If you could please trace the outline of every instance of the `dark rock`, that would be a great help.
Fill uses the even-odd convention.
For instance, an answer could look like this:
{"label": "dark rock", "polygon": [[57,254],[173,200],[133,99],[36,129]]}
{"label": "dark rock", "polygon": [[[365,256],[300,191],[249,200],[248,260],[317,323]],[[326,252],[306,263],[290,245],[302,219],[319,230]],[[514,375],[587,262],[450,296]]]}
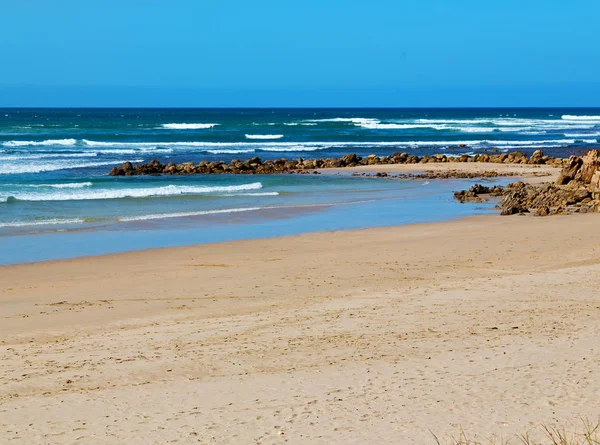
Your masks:
{"label": "dark rock", "polygon": [[[465,154],[458,157],[454,157],[443,154],[421,157],[404,153],[395,153],[390,156],[379,157],[373,153],[364,159],[352,152],[339,158],[317,159],[305,160],[301,158],[294,160],[281,159],[263,161],[258,157],[254,157],[245,161],[233,160],[228,164],[221,162],[212,162],[202,161],[195,165],[191,161],[179,164],[170,163],[166,166],[155,160],[145,164],[139,164],[134,167],[131,162],[112,168],[109,174],[115,176],[170,174],[177,175],[202,174],[220,174],[224,173],[237,174],[268,174],[288,172],[295,170],[310,170],[324,168],[354,167],[360,165],[403,164],[458,162],[532,163],[537,164],[544,163],[559,166],[570,163],[565,160],[546,156],[540,151],[536,151],[530,159],[520,152],[496,154],[479,154],[471,156]],[[581,169],[584,161],[579,158],[570,159],[573,171],[564,173],[561,180],[565,184],[573,180],[580,180],[589,181],[592,177],[600,187],[600,173],[596,173],[598,169]],[[453,172],[440,174],[427,173],[428,177],[492,177],[501,175],[495,172],[482,174],[478,173]],[[596,155],[593,162],[588,162],[589,166],[596,165],[598,156]]]}

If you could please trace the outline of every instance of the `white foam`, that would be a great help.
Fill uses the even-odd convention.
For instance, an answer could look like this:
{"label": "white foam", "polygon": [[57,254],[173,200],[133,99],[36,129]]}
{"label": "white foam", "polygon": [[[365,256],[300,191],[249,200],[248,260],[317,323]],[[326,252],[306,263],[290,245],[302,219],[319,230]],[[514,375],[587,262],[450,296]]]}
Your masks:
{"label": "white foam", "polygon": [[310,123],[351,123],[358,126],[362,125],[375,124],[381,122],[377,119],[371,118],[330,118],[326,119],[314,119],[305,121],[303,122]]}
{"label": "white foam", "polygon": [[586,133],[588,134],[583,133],[579,134],[580,133],[565,133],[565,137],[574,138],[581,138],[596,137],[600,137],[600,132],[595,132],[597,133]]}
{"label": "white foam", "polygon": [[254,149],[250,149],[244,150],[245,149],[239,150],[232,150],[224,149],[220,150],[218,149],[216,150],[207,150],[208,153],[215,154],[231,154],[248,153],[252,153],[256,151]]}
{"label": "white foam", "polygon": [[592,143],[596,143],[596,139],[588,139],[581,141],[576,141],[573,139],[559,139],[555,140],[486,140],[460,141],[416,141],[396,143],[396,145],[419,146],[449,146],[464,145],[469,146],[492,145],[509,145],[517,147],[529,146],[533,145],[548,146],[547,143],[558,147],[566,145],[571,145],[577,142]]}
{"label": "white foam", "polygon": [[37,163],[31,164],[26,164],[0,165],[0,174],[38,173],[48,171],[54,171],[68,169],[83,168],[101,166],[121,164],[128,161],[135,163],[142,162],[142,159],[137,159],[135,160],[117,160],[101,162],[79,163],[70,164],[66,163],[62,163],[58,164],[54,163],[45,163],[41,164]]}
{"label": "white foam", "polygon": [[85,182],[81,183],[73,183],[51,184],[30,184],[18,185],[24,187],[45,188],[68,189],[73,189],[90,187],[94,184],[91,182]]}
{"label": "white foam", "polygon": [[496,131],[496,128],[482,127],[456,127],[448,126],[450,127],[446,127],[446,129],[451,130],[455,130],[468,133],[490,133]]}
{"label": "white foam", "polygon": [[[404,147],[427,146],[446,146],[467,145],[472,146],[493,144],[498,145],[506,144],[523,145],[552,143],[557,144],[572,144],[576,142],[571,139],[563,139],[547,140],[514,141],[490,140],[434,141],[382,141],[368,142],[364,141],[328,142],[319,141],[309,142],[211,142],[139,142],[135,143],[119,142],[103,142],[84,140],[87,145],[97,147],[116,147],[123,146],[137,149],[145,147],[155,147],[159,145],[174,148],[180,147],[185,148],[191,148],[216,154],[231,154],[255,151],[283,152],[290,151],[311,151],[332,148],[373,147]],[[586,139],[585,143],[596,143],[596,139]]]}
{"label": "white foam", "polygon": [[147,147],[143,147],[139,149],[140,154],[141,153],[172,153],[174,149],[170,148],[161,148],[157,147],[151,148]]}
{"label": "white foam", "polygon": [[[159,187],[108,189],[99,189],[64,191],[59,192],[15,193],[10,196],[21,201],[56,201],[89,200],[118,199],[129,198],[161,197],[187,195],[194,195],[212,193],[228,193],[240,191],[254,190],[258,190],[262,188],[262,184],[258,182],[246,184],[227,186],[182,186],[170,185]],[[5,202],[8,197],[6,196],[0,199]]]}
{"label": "white foam", "polygon": [[122,150],[116,149],[108,149],[104,150],[97,150],[96,152],[100,154],[116,154],[120,155],[129,154],[134,154],[138,152],[137,150],[133,149],[120,149]]}
{"label": "white foam", "polygon": [[235,213],[261,210],[261,207],[251,207],[249,208],[238,208],[214,210],[190,212],[165,213],[161,214],[152,214],[118,218],[122,222],[139,221],[160,219],[175,218],[197,216],[217,214]]}
{"label": "white foam", "polygon": [[284,147],[261,147],[258,151],[269,152],[293,152],[310,151],[314,151],[321,150],[334,147],[330,144],[318,145],[307,145],[297,144],[293,145]]}
{"label": "white foam", "polygon": [[28,221],[20,221],[0,222],[0,227],[25,227],[29,226],[52,225],[58,225],[79,224],[84,223],[84,219],[48,219],[50,220]]}
{"label": "white foam", "polygon": [[[355,126],[356,125],[363,128],[370,129],[396,130],[407,129],[430,128],[436,127],[433,125],[407,124],[393,123],[382,123],[378,121],[372,120],[374,121],[359,122],[355,122]],[[445,125],[443,128],[447,128]]]}
{"label": "white foam", "polygon": [[92,152],[87,153],[51,153],[29,154],[16,154],[12,155],[0,156],[0,161],[18,161],[38,159],[68,158],[96,157],[98,153]]}
{"label": "white foam", "polygon": [[36,146],[72,146],[77,144],[77,139],[50,139],[52,140],[36,141],[9,141],[2,143],[6,147],[13,147]]}
{"label": "white foam", "polygon": [[164,124],[160,127],[167,129],[185,130],[188,129],[210,129],[220,124],[208,123],[167,123],[169,124]]}
{"label": "white foam", "polygon": [[245,197],[252,196],[279,196],[279,192],[260,192],[256,193],[236,193],[220,195],[218,196],[230,197],[247,196]]}
{"label": "white foam", "polygon": [[568,121],[569,120],[547,119],[506,118],[486,118],[464,119],[417,119],[413,121],[416,123],[431,125],[449,125],[472,126],[514,127],[522,127],[534,129],[544,128],[551,129],[573,128],[587,123],[588,128],[593,127],[593,122],[585,122],[585,119]]}
{"label": "white foam", "polygon": [[596,121],[600,122],[600,116],[595,116],[583,115],[579,116],[575,115],[564,115],[560,118],[563,120],[570,121]]}
{"label": "white foam", "polygon": [[245,134],[246,139],[257,140],[265,140],[280,139],[284,137],[284,135],[280,134],[273,134],[259,135],[255,135]]}

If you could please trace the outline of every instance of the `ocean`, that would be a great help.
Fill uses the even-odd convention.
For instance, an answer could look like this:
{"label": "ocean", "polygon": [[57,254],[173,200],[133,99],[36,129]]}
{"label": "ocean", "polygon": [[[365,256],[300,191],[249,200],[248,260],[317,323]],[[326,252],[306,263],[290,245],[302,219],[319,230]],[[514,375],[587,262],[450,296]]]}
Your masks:
{"label": "ocean", "polygon": [[461,206],[452,202],[451,191],[469,186],[473,181],[434,181],[378,180],[337,175],[173,176],[112,178],[106,175],[113,166],[129,161],[136,163],[156,159],[164,163],[192,161],[246,159],[257,155],[263,159],[337,157],[347,153],[387,155],[398,151],[421,155],[443,153],[449,156],[469,153],[521,151],[529,154],[538,149],[555,156],[566,156],[598,146],[600,135],[600,109],[0,109],[0,264],[62,258],[137,249],[297,233],[449,219],[490,210],[485,205]]}

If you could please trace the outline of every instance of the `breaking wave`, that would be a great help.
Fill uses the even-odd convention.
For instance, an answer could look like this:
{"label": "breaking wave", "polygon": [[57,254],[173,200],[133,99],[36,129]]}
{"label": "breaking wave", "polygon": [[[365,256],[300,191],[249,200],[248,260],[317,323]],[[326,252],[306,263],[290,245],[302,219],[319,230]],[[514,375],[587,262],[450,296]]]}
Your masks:
{"label": "breaking wave", "polygon": [[134,160],[116,160],[101,162],[79,163],[72,164],[64,163],[56,164],[58,163],[28,164],[0,165],[0,174],[10,174],[33,173],[71,169],[91,167],[112,165],[119,164],[129,161],[135,163],[144,161],[140,159]]}
{"label": "breaking wave", "polygon": [[213,123],[169,123],[167,124],[163,124],[161,127],[165,129],[174,129],[178,130],[195,129],[210,129],[220,124]]}
{"label": "breaking wave", "polygon": [[280,134],[255,135],[245,134],[246,139],[257,140],[267,140],[280,139],[284,137],[284,135]]}
{"label": "breaking wave", "polygon": [[9,141],[2,143],[6,147],[13,147],[36,146],[72,146],[77,145],[77,139],[49,139],[51,140],[37,141]]}
{"label": "breaking wave", "polygon": [[213,193],[229,193],[241,191],[259,190],[263,185],[259,182],[246,184],[227,186],[183,186],[169,185],[160,187],[144,188],[100,189],[78,190],[55,192],[26,192],[16,193],[10,196],[0,197],[0,201],[18,201],[58,201],[93,200],[158,197],[163,197],[187,195],[195,195]]}
{"label": "breaking wave", "polygon": [[50,219],[46,220],[26,221],[18,221],[0,222],[0,227],[25,227],[30,226],[53,225],[58,225],[65,224],[63,225],[74,224],[80,224],[85,222],[85,220],[77,218],[72,219]]}
{"label": "breaking wave", "polygon": [[575,115],[564,115],[560,118],[563,120],[570,121],[596,121],[600,122],[600,116],[591,116],[583,115],[579,116]]}
{"label": "breaking wave", "polygon": [[159,219],[174,218],[207,215],[215,214],[234,213],[262,210],[260,207],[251,207],[249,208],[238,208],[214,210],[187,212],[164,213],[160,214],[152,214],[118,218],[120,221],[124,222],[135,221],[139,221]]}
{"label": "breaking wave", "polygon": [[232,150],[224,149],[220,150],[219,149],[215,150],[207,150],[208,153],[215,154],[233,154],[248,153],[252,153],[256,151],[254,149],[240,150]]}
{"label": "breaking wave", "polygon": [[20,154],[8,155],[0,156],[0,161],[20,161],[25,160],[44,159],[67,158],[75,158],[96,157],[98,153],[94,152],[89,152],[87,153],[51,153],[29,154]]}
{"label": "breaking wave", "polygon": [[19,185],[22,187],[45,188],[66,189],[73,189],[90,187],[94,184],[91,182],[84,182],[80,183],[73,183],[51,184],[33,184]]}

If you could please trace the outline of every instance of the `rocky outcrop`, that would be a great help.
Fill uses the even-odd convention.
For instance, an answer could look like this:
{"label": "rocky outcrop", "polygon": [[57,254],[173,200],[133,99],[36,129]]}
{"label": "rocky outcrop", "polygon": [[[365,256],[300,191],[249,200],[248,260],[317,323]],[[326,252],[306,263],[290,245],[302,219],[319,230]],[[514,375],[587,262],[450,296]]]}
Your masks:
{"label": "rocky outcrop", "polygon": [[600,151],[595,149],[588,152],[583,158],[576,156],[572,156],[569,158],[567,166],[562,170],[557,180],[557,184],[562,185],[568,184],[574,182],[584,184],[589,184],[595,187],[600,187]]}
{"label": "rocky outcrop", "polygon": [[476,184],[469,189],[454,193],[454,198],[462,203],[467,202],[482,202],[486,199],[492,197],[496,197],[504,195],[504,187],[500,186],[494,186],[490,187],[481,185],[480,184]]}
{"label": "rocky outcrop", "polygon": [[[399,179],[476,179],[520,176],[524,176],[524,172],[510,171],[503,171],[501,172],[493,170],[477,171],[467,171],[455,169],[445,170],[427,170],[422,173],[395,173],[379,172],[375,173],[365,172],[355,172],[351,175],[355,177],[373,177]],[[544,171],[527,171],[527,176],[538,177],[550,176],[551,173]]]}
{"label": "rocky outcrop", "polygon": [[112,169],[108,175],[115,176],[123,176],[169,174],[174,175],[201,174],[269,174],[331,168],[352,167],[367,165],[409,164],[448,163],[481,162],[512,164],[545,164],[560,167],[571,161],[544,155],[539,149],[529,158],[523,153],[519,152],[496,154],[478,154],[471,156],[465,154],[458,157],[452,157],[442,154],[421,157],[404,153],[395,153],[389,156],[380,157],[373,154],[364,158],[352,153],[338,158],[304,159],[290,160],[283,158],[275,160],[261,160],[258,156],[245,161],[233,160],[229,163],[218,161],[213,162],[203,161],[196,164],[188,162],[178,164],[170,163],[166,165],[154,160],[146,164],[140,164],[133,166],[129,161]]}
{"label": "rocky outcrop", "polygon": [[592,150],[583,157],[571,156],[554,184],[548,183],[540,185],[533,185],[517,182],[504,187],[493,187],[494,193],[493,195],[488,187],[475,186],[468,190],[455,193],[455,198],[461,202],[486,200],[490,196],[502,196],[499,205],[502,215],[511,215],[525,213],[532,213],[538,216],[545,216],[557,214],[600,212],[600,151]]}

